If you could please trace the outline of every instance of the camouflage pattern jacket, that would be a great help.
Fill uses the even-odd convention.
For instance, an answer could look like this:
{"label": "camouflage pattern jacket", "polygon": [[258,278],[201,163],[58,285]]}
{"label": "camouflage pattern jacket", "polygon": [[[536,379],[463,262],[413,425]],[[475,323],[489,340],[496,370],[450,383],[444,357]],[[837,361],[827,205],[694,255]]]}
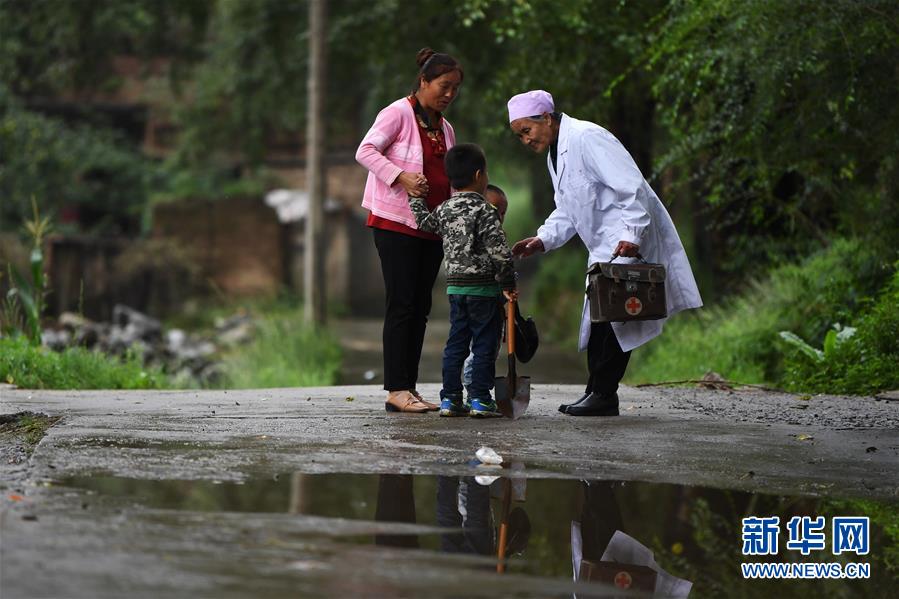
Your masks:
{"label": "camouflage pattern jacket", "polygon": [[505,290],[515,289],[515,274],[510,250],[501,224],[498,211],[476,192],[457,192],[429,213],[423,198],[409,197],[410,208],[415,218],[419,230],[438,234],[442,237],[448,285],[461,286],[484,286],[498,283]]}

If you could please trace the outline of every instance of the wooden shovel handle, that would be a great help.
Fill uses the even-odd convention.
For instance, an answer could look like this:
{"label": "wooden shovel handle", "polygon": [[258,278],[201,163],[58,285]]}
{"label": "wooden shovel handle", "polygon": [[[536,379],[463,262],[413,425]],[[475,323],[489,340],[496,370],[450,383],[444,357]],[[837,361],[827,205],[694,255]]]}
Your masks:
{"label": "wooden shovel handle", "polygon": [[497,573],[505,573],[505,546],[507,542],[507,537],[508,523],[503,521],[500,525],[500,530],[498,544],[498,560],[496,569]]}
{"label": "wooden shovel handle", "polygon": [[508,533],[509,516],[511,500],[511,491],[512,487],[511,480],[507,478],[503,478],[503,493],[501,519],[497,551],[497,573],[504,573],[506,568],[505,560],[506,558],[506,548]]}
{"label": "wooden shovel handle", "polygon": [[511,300],[507,302],[507,315],[506,331],[508,346],[508,353],[511,357],[515,352],[515,300]]}

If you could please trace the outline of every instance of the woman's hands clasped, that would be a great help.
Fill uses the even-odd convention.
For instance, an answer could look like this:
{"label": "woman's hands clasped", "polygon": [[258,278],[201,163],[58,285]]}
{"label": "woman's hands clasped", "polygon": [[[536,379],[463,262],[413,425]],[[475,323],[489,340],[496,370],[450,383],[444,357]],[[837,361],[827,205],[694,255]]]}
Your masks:
{"label": "woman's hands clasped", "polygon": [[423,174],[404,171],[396,179],[403,187],[408,195],[415,197],[426,197],[429,190],[427,179]]}

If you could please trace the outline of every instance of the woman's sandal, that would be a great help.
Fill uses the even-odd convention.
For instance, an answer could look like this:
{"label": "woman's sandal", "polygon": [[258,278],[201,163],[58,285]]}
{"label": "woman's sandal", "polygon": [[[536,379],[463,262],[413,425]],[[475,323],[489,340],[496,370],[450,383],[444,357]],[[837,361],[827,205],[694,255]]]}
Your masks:
{"label": "woman's sandal", "polygon": [[385,403],[385,411],[390,412],[425,413],[431,409],[421,402],[409,391],[395,391],[389,393],[387,401]]}

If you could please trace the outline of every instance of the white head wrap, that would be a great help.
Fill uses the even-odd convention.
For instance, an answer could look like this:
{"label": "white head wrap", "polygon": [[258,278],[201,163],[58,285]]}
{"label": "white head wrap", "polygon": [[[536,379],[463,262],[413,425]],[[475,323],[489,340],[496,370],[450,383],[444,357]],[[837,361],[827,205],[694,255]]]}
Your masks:
{"label": "white head wrap", "polygon": [[541,115],[547,112],[551,113],[554,112],[554,102],[551,94],[543,90],[533,90],[512,96],[508,102],[509,123],[523,117],[529,117]]}

